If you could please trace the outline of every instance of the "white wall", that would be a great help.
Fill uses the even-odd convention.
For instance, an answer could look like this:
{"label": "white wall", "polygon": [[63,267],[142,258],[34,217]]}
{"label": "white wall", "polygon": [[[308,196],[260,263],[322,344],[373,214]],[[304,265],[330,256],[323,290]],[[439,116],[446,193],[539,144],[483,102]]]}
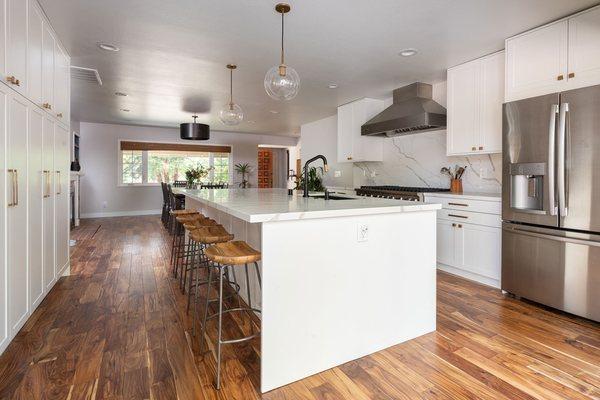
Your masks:
{"label": "white wall", "polygon": [[[343,178],[343,184],[336,183],[336,178],[332,178],[333,169],[323,178],[327,185],[357,187],[364,185],[395,185],[425,187],[449,187],[449,178],[439,173],[442,166],[449,166],[459,165],[468,167],[463,178],[463,190],[470,191],[497,193],[501,191],[502,158],[500,154],[471,156],[467,157],[446,157],[446,130],[430,132],[392,138],[381,138],[384,143],[384,162],[369,162],[355,163],[352,174],[343,171],[343,177],[353,176],[350,182]],[[301,126],[302,157],[305,161],[305,155],[317,154],[317,149],[325,149],[327,158],[336,159],[336,150],[337,120],[336,115]],[[446,82],[433,84],[433,99],[446,107]],[[392,98],[385,99],[386,107],[392,103]],[[314,150],[304,151],[306,145],[313,146]],[[347,168],[344,163],[341,168]]]}
{"label": "white wall", "polygon": [[[353,169],[351,163],[337,163],[337,114],[314,122],[305,124],[301,126],[301,151],[300,151],[302,163],[318,154],[322,154],[327,158],[330,169],[323,177],[323,181],[325,186],[346,187],[353,188]],[[337,178],[334,177],[335,171],[339,171],[342,175]],[[320,166],[322,162],[318,161],[315,165]]]}
{"label": "white wall", "polygon": [[[107,216],[153,213],[160,210],[162,203],[162,196],[160,186],[118,186],[118,141],[122,139],[131,140],[191,143],[179,139],[179,129],[91,123],[81,122],[79,130],[81,135],[80,152],[82,171],[85,175],[81,179],[81,209],[82,217]],[[210,141],[203,141],[202,144],[220,144],[232,146],[233,164],[246,162],[251,164],[255,170],[250,177],[251,185],[256,186],[257,145],[262,144],[293,146],[297,145],[297,138],[278,136],[212,131]],[[240,176],[234,175],[234,181],[238,181]]]}

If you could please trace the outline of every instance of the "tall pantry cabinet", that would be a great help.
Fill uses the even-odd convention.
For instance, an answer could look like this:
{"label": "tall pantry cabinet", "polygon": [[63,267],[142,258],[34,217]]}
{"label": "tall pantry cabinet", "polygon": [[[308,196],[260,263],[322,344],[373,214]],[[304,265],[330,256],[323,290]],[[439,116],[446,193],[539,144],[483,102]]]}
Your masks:
{"label": "tall pantry cabinet", "polygon": [[1,354],[57,281],[69,268],[69,227],[70,153],[69,148],[70,60],[36,0],[0,0],[0,244],[0,352]]}

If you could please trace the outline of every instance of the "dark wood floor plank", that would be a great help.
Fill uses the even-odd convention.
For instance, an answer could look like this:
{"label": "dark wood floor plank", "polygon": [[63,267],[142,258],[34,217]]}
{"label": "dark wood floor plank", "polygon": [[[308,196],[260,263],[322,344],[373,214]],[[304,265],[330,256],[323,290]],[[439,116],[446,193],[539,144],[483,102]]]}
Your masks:
{"label": "dark wood floor plank", "polygon": [[[222,391],[214,390],[216,323],[207,326],[208,346],[200,350],[198,336],[193,337],[191,315],[185,312],[187,297],[180,292],[178,280],[172,278],[169,266],[171,239],[156,216],[86,220],[71,234],[78,242],[71,252],[71,275],[58,282],[0,358],[0,399],[108,399],[112,400],[139,399],[167,400],[294,399],[306,400],[333,399],[369,400],[378,399],[600,399],[600,324],[505,296],[498,290],[444,273],[438,273],[438,331],[260,395],[260,340],[223,348]],[[224,336],[231,337],[245,335],[258,326],[257,318],[228,314],[224,319]],[[201,306],[206,296],[206,289],[201,289]],[[225,305],[237,302],[233,297]]]}

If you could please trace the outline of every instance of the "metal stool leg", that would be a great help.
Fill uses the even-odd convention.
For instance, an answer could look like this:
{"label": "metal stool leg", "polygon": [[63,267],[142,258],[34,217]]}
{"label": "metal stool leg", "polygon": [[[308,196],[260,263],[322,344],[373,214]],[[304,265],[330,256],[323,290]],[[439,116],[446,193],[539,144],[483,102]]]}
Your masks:
{"label": "metal stool leg", "polygon": [[191,241],[191,258],[190,256],[191,261],[189,265],[190,271],[190,278],[188,286],[188,294],[187,299],[186,314],[189,315],[189,311],[190,307],[192,291],[192,285],[194,282],[197,287],[198,283],[194,281],[198,281],[198,274],[197,270],[200,266],[196,267],[196,247],[197,245],[195,241]]}
{"label": "metal stool leg", "polygon": [[209,265],[209,272],[207,288],[205,307],[202,327],[200,341],[200,350],[202,350],[204,341],[205,340],[206,330],[206,326],[210,301],[210,289],[212,281],[212,273],[213,267]]}
{"label": "metal stool leg", "polygon": [[251,292],[250,285],[249,277],[248,264],[245,264],[244,267],[245,267],[246,283],[247,288],[248,304],[249,308],[252,308]]}
{"label": "metal stool leg", "polygon": [[223,272],[220,266],[219,268],[219,299],[218,332],[217,357],[217,364],[216,387],[218,391],[220,388],[220,383],[221,361],[221,356],[222,334],[222,327],[223,305]]}
{"label": "metal stool leg", "polygon": [[254,264],[258,280],[260,290],[261,288],[262,290],[262,280],[258,264],[258,262],[254,262]]}

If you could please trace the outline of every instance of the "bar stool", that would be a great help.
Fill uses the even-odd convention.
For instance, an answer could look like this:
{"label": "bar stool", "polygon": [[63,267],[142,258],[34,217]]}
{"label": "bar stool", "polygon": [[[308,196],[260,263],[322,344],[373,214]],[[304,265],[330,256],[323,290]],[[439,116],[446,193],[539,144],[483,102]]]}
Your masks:
{"label": "bar stool", "polygon": [[[251,247],[245,241],[230,241],[232,242],[219,243],[206,248],[204,252],[207,258],[214,263],[209,269],[209,278],[208,276],[209,288],[212,281],[213,268],[219,272],[218,312],[208,316],[208,308],[211,301],[207,293],[206,305],[202,327],[202,334],[200,340],[200,348],[202,348],[206,331],[206,324],[207,320],[218,317],[217,357],[216,388],[220,390],[221,350],[221,345],[245,342],[258,336],[260,331],[255,332],[249,336],[227,340],[223,340],[222,335],[222,320],[223,314],[239,311],[242,312],[261,312],[261,310],[252,307],[251,296],[251,291],[249,281],[248,264],[253,262],[256,269],[259,285],[262,288],[261,278],[258,263],[261,258],[261,253]],[[245,266],[246,283],[248,302],[248,307],[240,307],[223,310],[223,278],[226,267],[238,267],[236,266]]]}
{"label": "bar stool", "polygon": [[[173,261],[173,269],[175,278],[179,275],[180,279],[180,287],[183,294],[185,291],[185,281],[190,260],[191,252],[191,243],[189,237],[189,231],[201,226],[212,225],[217,225],[216,221],[206,217],[199,213],[194,214],[184,215],[176,217],[176,232],[177,232],[174,249],[175,253]],[[188,234],[186,243],[186,231]]]}
{"label": "bar stool", "polygon": [[173,274],[176,274],[175,265],[176,254],[177,254],[180,236],[184,234],[183,228],[180,223],[176,220],[177,217],[197,215],[201,215],[194,209],[189,209],[185,210],[171,210],[169,214],[168,231],[172,236],[172,240],[171,255],[170,260]]}
{"label": "bar stool", "polygon": [[[190,302],[193,286],[194,290],[194,304],[193,327],[193,335],[195,336],[197,317],[198,287],[204,284],[208,284],[209,280],[201,281],[199,268],[203,265],[209,269],[209,261],[206,257],[204,251],[207,246],[218,243],[224,243],[234,239],[234,235],[229,233],[222,225],[214,225],[210,226],[206,225],[192,230],[189,235],[191,240],[195,245],[196,251],[193,251],[192,256],[190,278],[188,288],[188,293],[187,312],[189,312]],[[228,269],[224,271],[228,283],[235,288],[236,294],[239,294],[239,287],[234,273],[232,283],[229,279]],[[198,257],[198,267],[195,266],[195,260],[196,254]]]}

